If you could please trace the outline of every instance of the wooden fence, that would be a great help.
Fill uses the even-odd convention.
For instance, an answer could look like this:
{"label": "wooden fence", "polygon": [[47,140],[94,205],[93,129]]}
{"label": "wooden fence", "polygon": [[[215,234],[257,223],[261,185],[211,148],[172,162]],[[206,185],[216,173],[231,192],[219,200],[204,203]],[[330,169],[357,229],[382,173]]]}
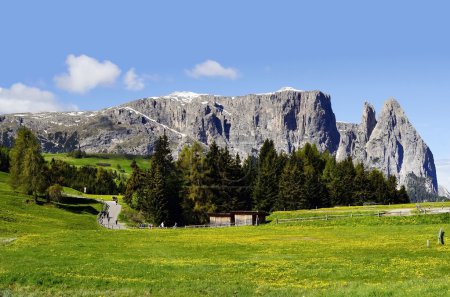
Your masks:
{"label": "wooden fence", "polygon": [[276,224],[283,223],[295,222],[308,221],[324,221],[342,219],[346,218],[367,217],[380,217],[403,216],[426,215],[450,213],[450,211],[446,212],[434,212],[431,210],[425,210],[418,213],[408,212],[407,211],[389,212],[382,211],[374,213],[353,213],[342,215],[330,215],[318,216],[302,217],[283,219],[279,219],[277,218],[274,220]]}

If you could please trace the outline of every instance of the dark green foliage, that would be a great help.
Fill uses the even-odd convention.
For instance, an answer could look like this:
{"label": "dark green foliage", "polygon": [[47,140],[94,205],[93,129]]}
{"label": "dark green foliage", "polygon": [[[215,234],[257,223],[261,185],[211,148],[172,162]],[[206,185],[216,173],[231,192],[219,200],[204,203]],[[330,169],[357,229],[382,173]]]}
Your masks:
{"label": "dark green foliage", "polygon": [[353,163],[352,159],[350,157],[334,165],[334,167],[331,171],[330,178],[327,185],[328,191],[330,196],[331,204],[334,205],[350,205],[354,204],[356,199],[354,195],[355,191],[355,184],[356,172]]}
{"label": "dark green foliage", "polygon": [[62,192],[63,188],[58,184],[54,184],[47,189],[47,201],[50,202],[48,201],[60,202],[62,197]]}
{"label": "dark green foliage", "polygon": [[41,147],[39,141],[29,129],[23,127],[18,130],[14,146],[10,153],[10,161],[11,185],[14,189],[33,196],[37,199],[38,194],[44,193],[48,185],[48,179],[46,179],[47,172],[45,166],[45,162],[41,152]]}
{"label": "dark green foliage", "polygon": [[175,222],[180,223],[182,219],[181,214],[181,209],[179,197],[180,188],[179,187],[180,182],[170,150],[168,140],[166,135],[160,137],[156,145],[154,153],[152,157],[152,167],[146,173],[144,179],[144,184],[138,192],[139,197],[142,201],[142,209],[149,220],[156,224],[164,223],[166,225],[174,224]]}
{"label": "dark green foliage", "polygon": [[82,151],[81,149],[77,149],[77,150],[72,151],[68,153],[67,152],[67,156],[78,159],[84,158],[88,157],[87,156],[86,152]]}
{"label": "dark green foliage", "polygon": [[353,196],[355,205],[361,205],[370,200],[371,194],[369,184],[368,174],[364,167],[361,163],[358,163],[355,167],[355,175],[353,185],[353,191],[354,189]]}
{"label": "dark green foliage", "polygon": [[137,196],[135,196],[135,194],[139,189],[144,182],[144,172],[138,167],[137,163],[133,159],[131,166],[133,170],[131,175],[126,184],[124,192],[124,201],[133,208],[137,209],[141,208],[141,201],[139,201]]}
{"label": "dark green foliage", "polygon": [[205,154],[199,143],[195,142],[192,146],[185,146],[180,153],[177,163],[178,172],[180,176],[181,185],[181,189],[180,193],[182,213],[185,223],[191,224],[206,223],[207,219],[206,213],[215,211],[215,207],[212,200],[213,196],[211,184],[209,175],[210,171],[206,169],[206,159]]}
{"label": "dark green foliage", "polygon": [[52,159],[50,163],[49,176],[49,180],[51,184],[58,184],[76,189],[83,193],[85,186],[87,193],[96,194],[119,194],[119,188],[115,180],[122,180],[122,177],[118,176],[115,171],[107,170],[100,168],[85,166],[78,168],[63,161]]}
{"label": "dark green foliage", "polygon": [[327,152],[321,153],[315,145],[306,144],[303,148],[288,155],[276,152],[274,142],[270,140],[265,141],[257,157],[247,157],[243,163],[238,154],[233,156],[227,148],[220,148],[213,142],[206,153],[199,143],[184,147],[180,153],[176,165],[172,160],[166,136],[159,139],[152,160],[152,168],[144,172],[133,164],[133,173],[128,181],[125,193],[125,201],[134,208],[142,211],[149,221],[159,224],[164,221],[166,225],[175,222],[189,224],[207,223],[207,212],[226,212],[240,210],[254,210],[265,211],[321,208],[339,205],[361,205],[365,203],[407,203],[409,199],[404,187],[397,191],[397,179],[393,176],[386,178],[379,170],[367,171],[361,163],[355,166],[351,157],[339,162]]}
{"label": "dark green foliage", "polygon": [[169,218],[169,200],[166,194],[167,185],[162,173],[163,169],[159,166],[153,166],[150,170],[146,176],[147,183],[148,184],[141,189],[142,203],[142,209],[146,215],[149,220],[156,224],[161,224],[163,221],[167,226]]}
{"label": "dark green foliage", "polygon": [[299,155],[295,153],[293,153],[290,158],[287,162],[282,172],[280,177],[278,198],[274,209],[281,210],[286,210],[307,208],[309,205],[308,201],[306,201],[305,190],[304,183],[305,185],[305,175],[303,169],[304,168],[303,161]]}
{"label": "dark green foliage", "polygon": [[388,194],[388,189],[386,180],[382,172],[376,169],[373,169],[369,174],[369,187],[371,194],[370,199],[369,197],[369,202],[373,202],[375,203],[382,204]]}
{"label": "dark green foliage", "polygon": [[253,206],[255,210],[266,211],[271,211],[278,197],[279,178],[283,167],[279,163],[279,157],[276,151],[272,140],[266,140],[261,149],[258,157],[255,181],[253,187],[252,196],[253,194]]}
{"label": "dark green foliage", "polygon": [[9,172],[10,162],[10,158],[9,153],[10,155],[10,150],[6,147],[0,147],[0,171],[5,172]]}

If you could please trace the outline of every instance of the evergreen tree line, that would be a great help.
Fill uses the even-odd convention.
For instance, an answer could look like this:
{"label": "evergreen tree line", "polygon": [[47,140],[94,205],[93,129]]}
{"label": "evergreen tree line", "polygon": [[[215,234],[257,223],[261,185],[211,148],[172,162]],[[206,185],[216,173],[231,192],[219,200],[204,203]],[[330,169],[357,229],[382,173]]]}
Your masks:
{"label": "evergreen tree line", "polygon": [[366,170],[362,164],[355,165],[351,158],[338,162],[328,152],[320,153],[314,145],[307,144],[300,150],[288,154],[276,152],[273,141],[269,140],[265,141],[257,157],[248,157],[243,162],[238,154],[232,155],[227,148],[220,148],[213,142],[207,150],[198,143],[184,147],[180,153],[177,161],[173,161],[166,135],[159,139],[155,148],[155,152],[151,159],[151,168],[143,171],[133,162],[133,172],[127,183],[124,199],[131,207],[140,211],[152,222],[170,224],[177,222],[183,224],[194,224],[207,222],[207,212],[225,212],[235,210],[252,210],[265,211],[307,209],[329,207],[340,205],[360,205],[366,203],[378,203],[383,204],[408,203],[409,199],[404,186],[398,190],[396,176],[385,177],[379,170]]}
{"label": "evergreen tree line", "polygon": [[9,156],[10,150],[6,147],[0,146],[0,171],[5,172],[9,172],[10,161],[10,157]]}
{"label": "evergreen tree line", "polygon": [[83,166],[78,168],[63,161],[52,159],[49,164],[48,177],[50,184],[57,184],[75,189],[83,193],[86,186],[86,193],[103,195],[107,194],[114,195],[122,193],[125,191],[126,178],[123,175],[119,174],[114,170],[107,170],[100,167],[98,168],[90,166]]}
{"label": "evergreen tree line", "polygon": [[[33,195],[36,200],[38,196],[46,195],[48,200],[52,196],[59,196],[54,193],[56,188],[61,192],[61,186],[66,186],[74,188],[82,192],[86,186],[88,193],[96,194],[119,194],[125,187],[124,177],[119,175],[114,171],[109,171],[102,168],[97,168],[85,166],[78,168],[60,160],[52,160],[49,164],[45,161],[41,150],[41,146],[35,135],[27,128],[23,127],[18,130],[13,148],[7,154],[8,150],[4,149],[0,149],[0,169],[9,169],[10,175],[10,182],[13,189],[29,195]],[[116,183],[117,179],[121,182]]]}

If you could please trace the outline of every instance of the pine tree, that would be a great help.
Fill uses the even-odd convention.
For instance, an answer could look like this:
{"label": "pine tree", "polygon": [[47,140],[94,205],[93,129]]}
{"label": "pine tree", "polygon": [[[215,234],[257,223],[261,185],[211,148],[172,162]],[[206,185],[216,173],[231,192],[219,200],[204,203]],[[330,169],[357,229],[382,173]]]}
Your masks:
{"label": "pine tree", "polygon": [[143,208],[147,216],[154,224],[159,224],[163,221],[166,225],[181,221],[181,208],[179,198],[179,182],[178,177],[170,150],[167,136],[164,134],[157,142],[154,153],[152,157],[152,166],[147,175],[147,179],[146,184],[140,192],[140,196],[142,200]]}
{"label": "pine tree", "polygon": [[15,144],[10,154],[11,160],[11,166],[10,170],[11,176],[11,186],[15,189],[34,196],[36,201],[38,194],[43,193],[47,187],[47,181],[46,177],[47,173],[45,166],[45,161],[41,153],[41,147],[39,142],[32,132],[24,127],[18,130],[17,137],[15,141]]}
{"label": "pine tree", "polygon": [[279,166],[277,153],[275,149],[273,141],[269,140],[266,140],[261,149],[258,157],[256,175],[252,196],[253,196],[253,207],[255,210],[266,211],[271,211],[278,197],[279,175],[280,174],[279,170],[281,166]]}
{"label": "pine tree", "polygon": [[326,163],[315,145],[310,145],[308,142],[298,153],[302,159],[304,164],[303,170],[305,178],[304,188],[303,191],[304,195],[304,199],[303,208],[319,208],[323,207],[324,201],[328,200],[327,194],[328,195],[326,187],[323,181],[323,173]]}
{"label": "pine tree", "polygon": [[252,156],[248,156],[244,161],[242,167],[242,173],[243,177],[242,180],[243,190],[241,194],[242,195],[240,201],[242,210],[249,210],[253,209],[252,190],[254,186],[256,175],[256,159]]}
{"label": "pine tree", "polygon": [[144,173],[138,166],[134,159],[131,164],[132,173],[129,179],[128,179],[125,187],[124,202],[131,206],[132,208],[139,209],[142,207],[141,202],[136,195],[139,189],[143,186],[144,182]]}
{"label": "pine tree", "polygon": [[9,149],[5,147],[0,147],[0,171],[7,172],[9,172],[10,163],[10,159],[9,155],[10,153]]}
{"label": "pine tree", "polygon": [[378,203],[383,203],[385,202],[385,198],[388,194],[386,180],[383,174],[383,173],[376,169],[374,169],[369,173],[369,177],[370,191],[372,193],[371,198],[372,201]]}
{"label": "pine tree", "polygon": [[336,167],[334,171],[334,175],[331,181],[331,187],[329,187],[330,195],[334,205],[349,205],[354,204],[354,180],[356,175],[355,170],[352,159],[350,157],[336,164]]}
{"label": "pine tree", "polygon": [[398,199],[397,203],[401,204],[405,204],[410,203],[410,201],[409,197],[407,193],[406,187],[403,184],[398,192]]}
{"label": "pine tree", "polygon": [[169,224],[169,205],[168,198],[166,192],[166,185],[164,177],[162,168],[158,165],[154,165],[150,170],[150,179],[147,185],[143,187],[143,193],[145,197],[143,201],[143,208],[149,220],[158,225],[164,222],[165,226]]}
{"label": "pine tree", "polygon": [[180,153],[177,163],[177,167],[181,176],[181,203],[183,215],[185,222],[191,224],[199,224],[207,222],[207,213],[215,211],[215,208],[211,199],[212,198],[211,189],[209,186],[209,182],[208,171],[206,167],[206,162],[204,153],[199,143],[195,142],[191,147],[185,146]]}
{"label": "pine tree", "polygon": [[303,171],[303,163],[299,155],[294,151],[291,155],[289,159],[286,163],[284,167],[280,177],[279,188],[279,193],[275,209],[280,210],[293,210],[305,208],[309,206],[305,199],[304,186],[305,181],[305,177]]}
{"label": "pine tree", "polygon": [[387,194],[385,198],[384,199],[383,204],[394,204],[398,203],[399,197],[398,199],[397,183],[397,179],[395,175],[389,175],[386,181]]}
{"label": "pine tree", "polygon": [[222,157],[220,149],[215,142],[212,142],[206,155],[205,164],[204,169],[205,167],[206,174],[205,178],[207,179],[209,190],[207,192],[209,196],[207,200],[212,202],[216,211],[220,211],[223,205],[222,200],[221,194],[222,186],[221,164],[220,162]]}
{"label": "pine tree", "polygon": [[355,175],[353,185],[354,185],[353,190],[353,195],[355,204],[359,205],[363,205],[364,203],[369,201],[370,193],[370,187],[368,178],[367,173],[365,169],[363,164],[359,163],[355,166]]}

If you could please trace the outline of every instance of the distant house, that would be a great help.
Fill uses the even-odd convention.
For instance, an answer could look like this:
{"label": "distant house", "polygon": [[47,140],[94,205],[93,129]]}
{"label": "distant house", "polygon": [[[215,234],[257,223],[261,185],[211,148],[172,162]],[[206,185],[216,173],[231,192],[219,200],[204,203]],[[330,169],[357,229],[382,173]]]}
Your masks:
{"label": "distant house", "polygon": [[254,225],[258,225],[262,223],[265,223],[265,219],[268,214],[264,212],[252,211],[233,211],[235,212],[223,213],[208,213],[210,224],[212,226],[239,226]]}

